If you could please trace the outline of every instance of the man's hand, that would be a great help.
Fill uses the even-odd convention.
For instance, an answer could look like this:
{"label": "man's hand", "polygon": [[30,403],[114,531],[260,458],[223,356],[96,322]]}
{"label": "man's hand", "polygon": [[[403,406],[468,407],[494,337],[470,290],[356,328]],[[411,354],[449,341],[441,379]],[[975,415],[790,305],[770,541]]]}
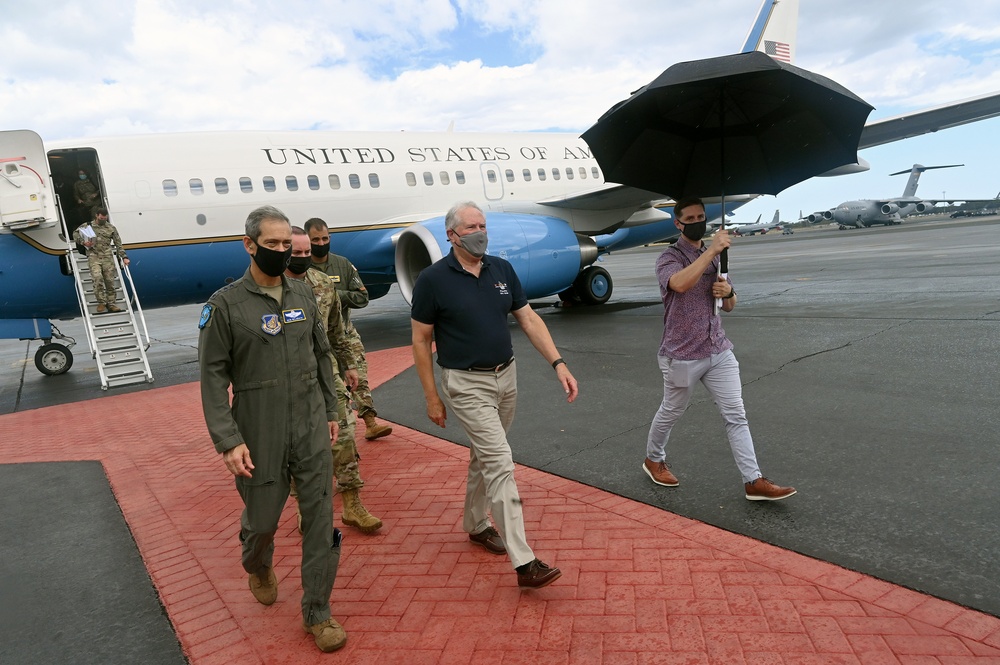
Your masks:
{"label": "man's hand", "polygon": [[729,236],[728,230],[723,229],[719,229],[715,234],[709,247],[709,250],[712,254],[717,255],[721,254],[723,250],[730,247],[733,239]]}
{"label": "man's hand", "polygon": [[572,375],[564,363],[557,365],[556,371],[558,379],[560,380],[567,395],[567,402],[572,403],[578,395],[578,384],[576,380]]}
{"label": "man's hand", "polygon": [[225,463],[229,471],[235,476],[252,477],[250,471],[255,468],[251,460],[249,450],[246,444],[241,444],[224,452],[223,457]]}
{"label": "man's hand", "polygon": [[350,391],[355,391],[359,383],[359,375],[357,369],[349,369],[344,372],[345,383]]}
{"label": "man's hand", "polygon": [[434,397],[433,399],[429,398],[427,400],[427,414],[430,420],[442,428],[446,427],[445,421],[447,417],[446,413],[446,409],[443,403],[439,397]]}
{"label": "man's hand", "polygon": [[716,281],[712,283],[711,291],[713,297],[722,299],[727,297],[733,289],[726,279],[722,276],[718,276]]}
{"label": "man's hand", "polygon": [[130,264],[130,260],[128,258],[124,258],[122,261],[123,265],[127,266]]}
{"label": "man's hand", "polygon": [[339,434],[339,421],[329,421],[329,427],[330,431],[331,441],[337,441]]}

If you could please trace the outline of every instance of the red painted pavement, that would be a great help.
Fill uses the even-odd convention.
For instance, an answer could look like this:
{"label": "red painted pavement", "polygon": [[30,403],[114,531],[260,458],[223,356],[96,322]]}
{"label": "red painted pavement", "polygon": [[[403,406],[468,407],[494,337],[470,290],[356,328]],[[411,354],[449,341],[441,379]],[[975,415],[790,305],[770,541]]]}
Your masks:
{"label": "red painted pavement", "polygon": [[[321,654],[300,627],[299,541],[292,509],[286,508],[276,542],[275,566],[279,581],[279,601],[268,608],[254,602],[239,562],[238,521],[242,506],[232,480],[213,448],[202,420],[197,383],[0,416],[0,462],[100,460],[185,652],[192,663],[379,663],[437,663],[808,664],[919,665],[1000,664],[1000,619],[521,465],[515,473],[524,503],[528,539],[540,558],[563,569],[562,579],[542,590],[521,592],[507,560],[470,545],[460,527],[467,449],[397,425],[389,438],[361,443],[364,503],[386,523],[380,533],[367,537],[346,526],[342,560],[333,596],[333,613],[349,632],[348,646],[333,654]],[[368,354],[372,386],[398,374],[412,364],[409,347]]]}

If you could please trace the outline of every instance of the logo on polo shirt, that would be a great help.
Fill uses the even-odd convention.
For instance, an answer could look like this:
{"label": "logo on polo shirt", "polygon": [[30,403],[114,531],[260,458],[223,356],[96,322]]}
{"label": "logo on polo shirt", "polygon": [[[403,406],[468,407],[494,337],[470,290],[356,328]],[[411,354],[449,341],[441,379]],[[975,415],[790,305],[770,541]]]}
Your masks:
{"label": "logo on polo shirt", "polygon": [[498,290],[500,294],[505,295],[509,295],[507,284],[502,282],[497,282],[494,286]]}

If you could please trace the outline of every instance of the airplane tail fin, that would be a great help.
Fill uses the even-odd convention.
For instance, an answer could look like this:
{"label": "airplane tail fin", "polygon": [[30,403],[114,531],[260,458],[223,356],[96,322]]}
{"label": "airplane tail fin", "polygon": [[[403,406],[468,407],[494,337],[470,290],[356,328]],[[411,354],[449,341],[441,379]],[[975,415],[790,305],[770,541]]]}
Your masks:
{"label": "airplane tail fin", "polygon": [[796,45],[799,0],[763,0],[760,8],[744,42],[741,53],[760,51],[779,61],[794,64]]}
{"label": "airplane tail fin", "polygon": [[771,225],[778,225],[780,222],[780,210],[776,210],[772,219]]}
{"label": "airplane tail fin", "polygon": [[898,175],[906,173],[911,174],[903,191],[902,197],[911,197],[915,196],[917,190],[919,177],[921,173],[927,170],[964,166],[964,164],[931,166],[929,167],[919,164],[914,164],[911,169],[897,172],[889,175]]}

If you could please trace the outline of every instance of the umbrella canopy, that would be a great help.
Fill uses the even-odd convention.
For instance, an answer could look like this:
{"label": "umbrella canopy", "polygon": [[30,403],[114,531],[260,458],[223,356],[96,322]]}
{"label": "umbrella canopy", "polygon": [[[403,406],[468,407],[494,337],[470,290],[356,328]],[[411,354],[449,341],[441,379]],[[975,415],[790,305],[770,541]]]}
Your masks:
{"label": "umbrella canopy", "polygon": [[735,194],[773,194],[822,172],[857,161],[857,147],[864,124],[873,107],[834,81],[786,63],[775,61],[764,53],[753,52],[676,64],[607,112],[582,135],[605,174],[605,180],[677,197]]}

